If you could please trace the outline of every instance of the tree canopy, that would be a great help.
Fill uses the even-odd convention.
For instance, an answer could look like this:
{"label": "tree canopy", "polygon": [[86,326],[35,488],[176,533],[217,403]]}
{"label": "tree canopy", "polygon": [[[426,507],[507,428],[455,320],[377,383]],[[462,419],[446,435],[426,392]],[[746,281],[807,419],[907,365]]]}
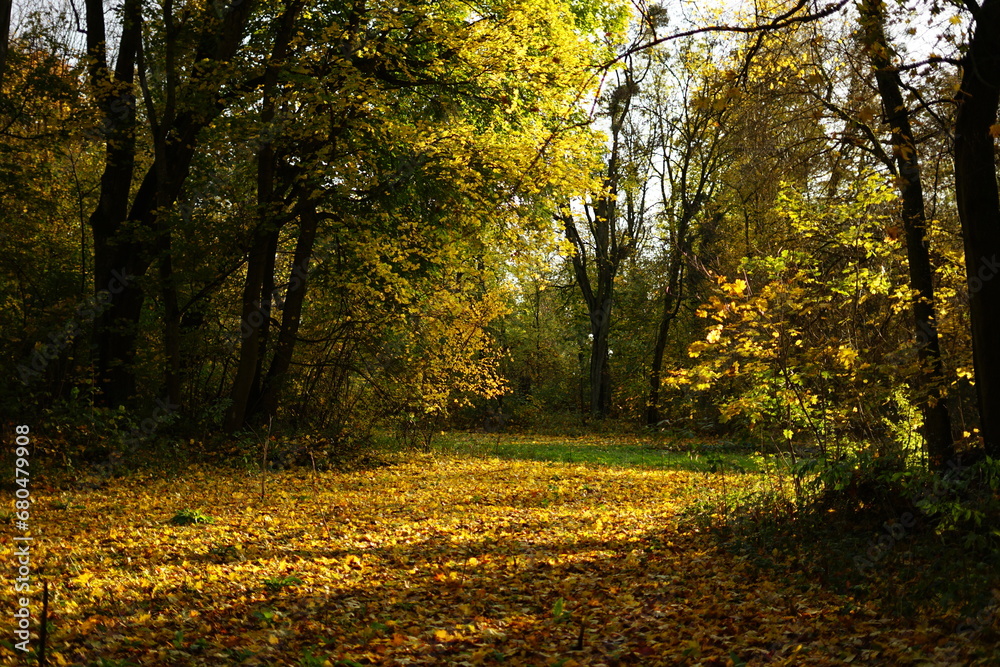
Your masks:
{"label": "tree canopy", "polygon": [[936,468],[966,449],[995,455],[993,337],[996,109],[994,2],[921,6],[919,16],[882,3],[769,3],[750,12],[705,4],[690,14],[681,5],[540,0],[390,4],[249,0],[227,4],[128,1],[111,13],[94,0],[76,17],[43,10],[17,17],[2,57],[5,332],[6,405],[141,413],[162,397],[198,426],[229,433],[275,421],[331,430],[348,440],[382,427],[432,430],[502,414],[526,424],[548,412],[640,421],[653,428],[679,424],[809,447],[856,439],[881,448],[918,446]]}

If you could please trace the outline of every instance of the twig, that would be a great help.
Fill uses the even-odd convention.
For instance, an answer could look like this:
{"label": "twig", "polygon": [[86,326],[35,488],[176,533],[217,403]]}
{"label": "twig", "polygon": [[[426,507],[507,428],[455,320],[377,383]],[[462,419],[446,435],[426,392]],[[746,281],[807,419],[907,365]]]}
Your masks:
{"label": "twig", "polygon": [[262,459],[261,478],[261,503],[263,503],[265,499],[266,478],[267,470],[267,460],[268,446],[272,429],[273,419],[269,419],[267,435],[263,440],[251,426],[251,430],[262,445],[263,451]]}
{"label": "twig", "polygon": [[263,443],[263,452],[261,486],[261,503],[263,503],[265,499],[265,492],[267,468],[267,458],[268,442],[266,439]]}
{"label": "twig", "polygon": [[584,636],[585,630],[586,616],[581,616],[580,623],[580,628],[576,644],[573,650],[582,651],[584,647]]}
{"label": "twig", "polygon": [[317,493],[317,471],[315,459],[311,448],[308,452],[311,460],[313,476],[312,475],[313,486],[313,490],[314,494]]}
{"label": "twig", "polygon": [[48,613],[48,590],[47,581],[43,579],[43,604],[40,622],[38,663],[39,667],[44,667],[48,664],[46,654],[47,635]]}

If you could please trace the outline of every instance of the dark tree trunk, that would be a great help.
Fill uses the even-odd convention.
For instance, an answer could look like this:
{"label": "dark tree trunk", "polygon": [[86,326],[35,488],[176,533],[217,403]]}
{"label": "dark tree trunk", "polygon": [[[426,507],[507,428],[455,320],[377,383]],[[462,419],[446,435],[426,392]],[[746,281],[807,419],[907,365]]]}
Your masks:
{"label": "dark tree trunk", "polygon": [[308,207],[301,216],[300,231],[284,301],[280,328],[272,361],[264,382],[260,403],[260,410],[263,417],[267,418],[274,417],[277,412],[279,395],[290,367],[301,321],[301,316],[307,290],[307,277],[318,226],[318,215],[314,208]]}
{"label": "dark tree trunk", "polygon": [[259,222],[249,255],[242,299],[240,335],[242,341],[236,375],[231,392],[231,403],[224,427],[232,433],[242,427],[258,402],[262,391],[262,376],[272,309],[275,263],[280,229],[275,204],[276,154],[272,140],[263,138],[269,135],[276,111],[276,100],[278,77],[289,47],[296,18],[302,6],[302,1],[290,3],[281,17],[271,56],[264,74],[260,122],[262,140],[257,152],[257,202]]}
{"label": "dark tree trunk", "polygon": [[139,0],[127,0],[124,6],[124,20],[114,74],[107,65],[104,7],[101,0],[86,0],[88,71],[90,84],[102,108],[102,129],[106,143],[105,166],[101,179],[98,203],[89,220],[94,238],[94,279],[96,292],[111,292],[111,304],[96,321],[98,387],[102,390],[100,400],[112,406],[122,405],[135,394],[135,379],[132,367],[135,349],[132,343],[141,312],[143,297],[141,289],[130,277],[140,275],[146,268],[123,227],[127,218],[135,166],[136,126],[134,83],[135,66],[140,41]]}
{"label": "dark tree trunk", "polygon": [[[111,305],[100,315],[95,328],[98,381],[102,403],[118,407],[135,396],[136,380],[133,365],[144,295],[135,278],[144,274],[153,260],[153,250],[162,245],[165,224],[159,216],[176,201],[189,172],[199,134],[224,108],[224,100],[213,106],[194,101],[182,112],[161,122],[158,134],[171,140],[162,144],[129,206],[135,167],[136,127],[134,84],[137,59],[141,51],[141,6],[138,0],[125,0],[122,32],[114,75],[108,70],[105,43],[104,5],[100,0],[86,0],[88,76],[103,112],[106,153],[98,204],[89,220],[94,236],[94,264],[95,290],[112,292]],[[240,45],[254,0],[233,4],[217,26],[211,23],[216,9],[206,8],[206,24],[186,89],[196,99],[219,99],[222,82],[214,70],[217,64],[231,61]],[[154,242],[141,238],[140,230],[153,230]],[[164,274],[172,274],[168,265]]]}
{"label": "dark tree trunk", "polygon": [[926,235],[926,220],[918,154],[908,111],[903,98],[898,70],[891,63],[884,27],[885,21],[881,0],[865,0],[861,7],[861,12],[866,44],[883,106],[885,122],[890,128],[897,180],[902,200],[902,219],[906,244],[910,286],[916,294],[912,306],[920,374],[914,384],[924,423],[923,433],[932,467],[940,470],[955,454],[945,391],[945,381],[936,326],[933,275]]}
{"label": "dark tree trunk", "polygon": [[648,426],[656,426],[660,421],[659,403],[662,378],[662,370],[666,347],[669,336],[669,328],[677,313],[681,302],[680,288],[683,269],[682,263],[683,255],[679,252],[674,252],[671,257],[670,276],[667,285],[664,289],[661,318],[657,330],[657,335],[654,343],[653,356],[650,374],[650,391],[647,403],[645,421]]}
{"label": "dark tree trunk", "polygon": [[[575,277],[580,287],[588,312],[591,340],[591,350],[589,364],[589,412],[593,417],[602,418],[607,417],[610,406],[610,371],[608,365],[609,338],[613,300],[614,271],[617,267],[597,259],[596,291],[589,274],[584,245],[572,216],[568,213],[561,216],[565,234],[576,250],[572,260]],[[600,248],[600,238],[596,238],[595,242]],[[600,221],[599,215],[594,216]]]}
{"label": "dark tree trunk", "polygon": [[609,362],[609,340],[612,305],[612,299],[610,295],[594,306],[590,311],[591,329],[591,334],[593,338],[590,361],[590,396],[591,414],[598,418],[605,418],[610,412],[610,406],[611,380]]}
{"label": "dark tree trunk", "polygon": [[258,410],[262,392],[262,384],[271,335],[271,324],[275,315],[276,300],[275,283],[275,270],[280,237],[280,227],[269,231],[266,241],[266,248],[263,254],[264,265],[260,289],[259,308],[264,317],[260,321],[256,335],[258,350],[248,398],[246,402],[246,407],[247,418]]}
{"label": "dark tree trunk", "polygon": [[270,316],[269,308],[265,308],[260,298],[267,262],[266,253],[269,245],[267,235],[258,234],[249,256],[242,298],[240,333],[241,343],[239,360],[231,394],[231,404],[226,421],[226,429],[232,432],[241,428],[245,422],[258,367],[258,358],[261,353],[260,332],[263,319]]}
{"label": "dark tree trunk", "polygon": [[963,75],[957,101],[955,160],[956,197],[964,238],[966,267],[969,290],[975,380],[980,416],[980,432],[987,455],[1000,458],[1000,280],[996,280],[1000,267],[1000,194],[998,190],[994,133],[1000,101],[1000,0],[985,0],[980,6],[970,0],[966,4],[973,9],[976,26],[969,49],[963,60]]}
{"label": "dark tree trunk", "polygon": [[[165,0],[163,6],[165,50],[164,68],[166,75],[165,101],[163,109],[158,113],[144,76],[145,64],[143,52],[140,47],[139,60],[140,76],[154,143],[156,184],[157,210],[166,212],[172,204],[171,193],[171,179],[167,149],[169,142],[165,129],[174,125],[176,110],[176,32],[173,20],[173,0]],[[178,300],[178,291],[173,266],[172,232],[164,217],[157,215],[158,231],[158,264],[160,284],[160,294],[163,310],[163,342],[166,361],[164,375],[168,404],[181,406],[182,381],[181,376],[181,313]]]}
{"label": "dark tree trunk", "polygon": [[10,22],[12,10],[12,0],[0,0],[0,92],[2,92],[3,84],[5,76],[8,57],[10,36]]}
{"label": "dark tree trunk", "polygon": [[[685,256],[689,249],[689,235],[694,218],[701,212],[706,196],[705,188],[708,184],[704,171],[698,185],[698,191],[692,201],[684,202],[679,220],[674,234],[668,269],[668,280],[664,290],[661,316],[653,351],[653,358],[650,373],[650,392],[647,401],[645,420],[646,426],[655,426],[660,420],[659,403],[662,380],[662,368],[670,327],[677,314],[681,304],[683,288]],[[682,187],[687,184],[686,174],[682,181]]]}
{"label": "dark tree trunk", "polygon": [[[630,74],[626,74],[625,81],[612,93],[609,110],[612,143],[602,190],[595,203],[584,207],[593,247],[593,256],[588,258],[587,248],[581,237],[575,220],[568,208],[558,215],[566,237],[575,249],[572,265],[588,311],[591,339],[591,351],[589,369],[590,414],[599,419],[609,416],[611,404],[611,384],[609,342],[612,320],[615,280],[621,263],[634,251],[642,219],[641,214],[627,217],[621,229],[618,208],[621,150],[621,132],[637,87]],[[591,260],[593,264],[593,278],[591,274]]]}
{"label": "dark tree trunk", "polygon": [[168,402],[173,405],[181,406],[182,383],[181,378],[181,314],[178,301],[175,275],[173,269],[171,253],[172,249],[170,234],[167,230],[164,241],[165,249],[164,254],[160,259],[159,274],[164,313],[163,331],[166,362],[164,377]]}

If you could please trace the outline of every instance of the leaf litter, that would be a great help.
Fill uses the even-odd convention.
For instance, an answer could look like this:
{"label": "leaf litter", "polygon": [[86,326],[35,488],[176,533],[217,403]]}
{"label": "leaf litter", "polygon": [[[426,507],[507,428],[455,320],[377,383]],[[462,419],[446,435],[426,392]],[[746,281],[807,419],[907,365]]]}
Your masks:
{"label": "leaf litter", "polygon": [[[714,478],[699,473],[418,454],[405,463],[370,471],[269,474],[267,495],[261,502],[259,476],[223,471],[191,470],[170,480],[136,476],[70,497],[54,488],[40,495],[31,565],[48,580],[53,595],[50,607],[49,664],[60,665],[595,665],[694,665],[987,664],[982,647],[954,633],[957,620],[923,618],[907,622],[880,614],[873,605],[809,585],[771,579],[682,518],[685,509],[709,492]],[[14,665],[17,659],[8,642],[1,663]],[[32,608],[38,616],[40,592],[32,591]],[[5,588],[5,604],[13,605],[13,587]],[[174,521],[180,515],[204,520]]]}

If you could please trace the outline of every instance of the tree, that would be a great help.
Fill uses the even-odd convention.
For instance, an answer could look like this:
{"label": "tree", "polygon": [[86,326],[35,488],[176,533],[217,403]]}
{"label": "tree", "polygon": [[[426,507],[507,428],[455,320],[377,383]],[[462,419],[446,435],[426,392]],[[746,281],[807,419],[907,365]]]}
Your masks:
{"label": "tree", "polygon": [[[140,0],[126,0],[122,8],[121,34],[116,50],[114,68],[109,65],[104,7],[102,0],[86,0],[86,33],[89,92],[100,110],[105,157],[98,204],[89,218],[94,240],[94,277],[95,291],[121,284],[122,290],[98,319],[95,335],[98,349],[97,377],[102,400],[111,406],[123,405],[135,396],[137,387],[134,365],[145,293],[139,280],[154,260],[154,249],[169,246],[167,214],[182,190],[199,143],[199,134],[225,109],[228,95],[244,86],[242,78],[233,74],[230,64],[244,40],[247,23],[256,3],[252,0],[236,2],[218,11],[213,4],[198,8],[185,4],[180,10],[183,20],[175,27],[173,1],[163,4],[165,35],[168,45],[161,96],[164,112],[146,118],[158,140],[153,160],[134,189],[139,152],[136,79],[137,67],[146,87],[143,68],[143,14]],[[172,49],[177,40],[175,29],[185,31],[187,48],[182,54]],[[169,268],[164,265],[164,278],[170,282]],[[153,95],[144,89],[147,99]]]}
{"label": "tree", "polygon": [[[267,192],[258,185],[260,221],[255,229],[243,293],[241,320],[244,334],[226,427],[234,430],[250,419],[275,415],[281,387],[287,385],[307,287],[306,269],[315,243],[336,238],[338,267],[351,281],[372,287],[361,291],[371,310],[385,314],[385,326],[396,327],[400,319],[416,317],[423,301],[412,294],[442,289],[437,280],[456,271],[468,277],[479,276],[516,237],[537,231],[538,220],[552,214],[539,203],[579,184],[584,147],[577,101],[593,85],[587,69],[593,60],[592,48],[574,33],[579,26],[553,3],[499,3],[497,13],[471,20],[464,5],[356,8],[357,15],[313,14],[302,30],[308,33],[284,57],[274,57],[281,109],[271,112],[293,128],[258,153],[271,152]],[[281,225],[294,229],[296,242],[292,272],[280,322],[271,315]],[[333,25],[339,41],[329,44],[330,58],[317,58],[313,45],[326,41]],[[271,118],[265,118],[260,131],[274,137]],[[344,313],[345,317],[368,319],[368,314]],[[375,330],[370,333],[378,341],[386,332]]]}
{"label": "tree", "polygon": [[[256,406],[262,397],[264,378],[264,361],[269,334],[275,285],[276,258],[281,228],[288,218],[282,214],[290,206],[295,207],[301,197],[297,192],[289,192],[287,174],[284,186],[290,201],[281,202],[276,195],[278,162],[273,136],[273,123],[277,112],[279,79],[288,57],[298,15],[303,10],[304,2],[294,1],[285,6],[277,22],[270,55],[264,68],[259,119],[259,143],[256,156],[256,201],[258,218],[252,234],[242,298],[241,319],[242,340],[226,425],[229,430],[235,430],[244,424],[248,410]],[[283,327],[272,369],[268,374],[273,383],[275,376],[284,372],[290,362],[306,288],[305,280],[319,219],[315,203],[307,197],[299,206],[301,210],[300,240],[293,260],[295,288],[288,291],[287,325]],[[267,412],[273,415],[275,398],[273,387],[267,401]]]}
{"label": "tree", "polygon": [[908,298],[901,286],[903,275],[898,257],[899,241],[885,236],[884,229],[897,198],[875,173],[851,181],[850,189],[835,196],[805,194],[789,186],[779,195],[772,220],[789,226],[781,252],[743,259],[737,279],[718,278],[719,287],[698,314],[711,320],[703,339],[688,347],[696,366],[671,373],[671,384],[695,393],[709,392],[723,419],[771,441],[784,441],[793,453],[798,442],[816,443],[826,461],[837,460],[858,438],[876,445],[883,454],[896,456],[912,448],[911,433],[917,420],[909,414],[908,403],[897,391],[907,371],[900,363],[899,340],[904,334],[896,323],[894,303]]}
{"label": "tree", "polygon": [[645,217],[644,205],[630,206],[624,215],[620,209],[620,200],[629,160],[643,160],[642,155],[627,154],[626,143],[629,139],[626,127],[640,85],[630,67],[615,73],[616,84],[609,87],[606,99],[610,143],[600,189],[591,200],[584,201],[581,207],[587,233],[586,239],[580,232],[575,214],[568,205],[557,214],[566,238],[573,248],[572,263],[574,275],[586,305],[590,328],[591,344],[589,371],[590,414],[598,418],[609,416],[611,396],[611,379],[609,365],[609,338],[612,326],[615,280],[623,261],[634,252],[641,235]]}
{"label": "tree", "polygon": [[765,32],[748,38],[712,37],[688,38],[677,51],[676,64],[666,69],[662,91],[650,112],[658,130],[654,143],[662,152],[653,181],[662,193],[658,201],[663,249],[660,315],[653,345],[644,421],[651,425],[661,420],[662,384],[669,374],[663,367],[686,362],[666,359],[667,342],[674,327],[687,325],[689,336],[699,327],[686,316],[706,296],[698,286],[707,274],[736,275],[745,268],[743,257],[777,254],[789,246],[788,230],[771,212],[783,184],[808,188],[825,176],[830,141],[817,119],[818,104],[800,92],[797,83],[814,37],[801,28],[790,28],[780,33]]}
{"label": "tree", "polygon": [[4,323],[0,357],[7,361],[8,381],[3,398],[18,402],[36,401],[42,406],[69,391],[80,366],[87,364],[89,323],[102,306],[90,293],[86,275],[90,261],[84,209],[91,204],[90,187],[94,177],[94,158],[80,132],[87,115],[79,84],[80,72],[64,35],[45,27],[43,15],[32,16],[20,33],[11,36],[4,89],[0,91],[0,291],[5,294]]}
{"label": "tree", "polygon": [[910,113],[903,98],[898,70],[892,64],[885,29],[884,9],[880,0],[866,0],[860,6],[860,18],[866,49],[872,66],[883,108],[885,122],[891,133],[891,148],[896,161],[885,164],[896,178],[901,194],[901,218],[905,236],[910,285],[914,293],[912,308],[920,369],[914,383],[923,417],[923,430],[932,467],[939,469],[954,457],[954,449],[947,403],[937,328],[933,275],[926,233],[927,223],[918,149],[910,121]]}
{"label": "tree", "polygon": [[[656,89],[648,101],[646,111],[652,134],[649,140],[658,154],[651,162],[651,188],[657,201],[664,281],[658,290],[660,297],[660,314],[654,338],[644,422],[653,427],[660,421],[660,396],[665,356],[671,326],[677,317],[685,297],[686,276],[699,231],[698,218],[710,203],[718,183],[725,154],[724,139],[728,133],[727,119],[731,86],[719,72],[706,63],[706,69],[699,72],[685,66],[680,72],[671,71],[666,64],[657,63]],[[678,60],[690,62],[699,58],[688,50],[697,51],[699,46],[688,46],[681,51]],[[700,45],[710,51],[712,45]],[[679,98],[671,102],[671,95]]]}
{"label": "tree", "polygon": [[13,0],[0,0],[0,91],[2,91],[6,73],[10,38],[10,25]]}
{"label": "tree", "polygon": [[958,108],[955,123],[955,177],[956,199],[964,237],[966,270],[968,282],[976,388],[979,403],[980,431],[986,453],[994,458],[1000,456],[1000,345],[1000,281],[994,279],[1000,271],[1000,194],[998,190],[995,154],[995,140],[1000,131],[997,124],[997,113],[1000,102],[1000,0],[968,0],[964,3],[976,24],[966,53],[962,59],[963,73],[957,100]]}

